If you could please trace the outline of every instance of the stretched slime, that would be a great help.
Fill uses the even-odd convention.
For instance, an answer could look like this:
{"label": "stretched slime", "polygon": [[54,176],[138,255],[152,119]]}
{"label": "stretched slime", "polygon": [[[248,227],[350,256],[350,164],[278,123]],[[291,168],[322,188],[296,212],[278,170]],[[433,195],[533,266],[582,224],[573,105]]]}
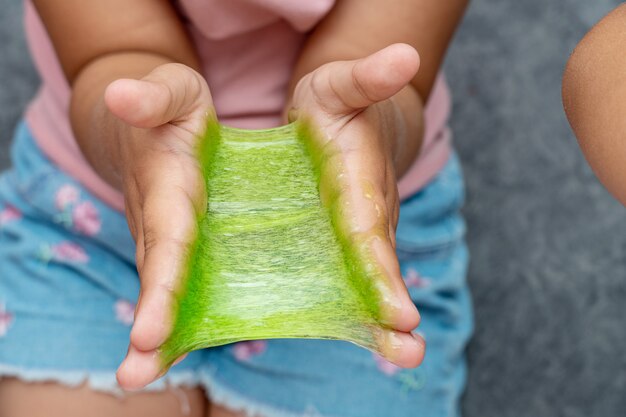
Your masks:
{"label": "stretched slime", "polygon": [[[329,165],[328,149],[315,140],[314,131],[306,123],[296,122],[276,129],[251,131],[231,128],[211,122],[199,146],[198,155],[205,179],[208,200],[206,213],[199,217],[195,241],[190,249],[184,276],[175,294],[172,332],[161,348],[161,361],[165,367],[187,351],[245,340],[273,338],[310,338],[347,340],[371,350],[379,350],[380,336],[386,326],[380,312],[389,284],[377,266],[371,251],[371,238],[360,239],[343,232],[344,211],[337,202],[341,193],[340,177],[341,167]],[[322,184],[330,197],[322,199],[319,191]]]}

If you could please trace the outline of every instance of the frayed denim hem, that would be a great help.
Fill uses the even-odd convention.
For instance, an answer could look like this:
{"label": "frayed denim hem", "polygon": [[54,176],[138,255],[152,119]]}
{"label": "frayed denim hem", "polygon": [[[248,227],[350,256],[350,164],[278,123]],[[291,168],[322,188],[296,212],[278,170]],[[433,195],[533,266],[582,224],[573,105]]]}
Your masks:
{"label": "frayed denim hem", "polygon": [[244,413],[246,417],[340,417],[334,416],[322,415],[312,404],[308,405],[304,412],[295,412],[271,406],[249,398],[237,391],[222,384],[209,372],[202,372],[200,381],[206,392],[210,402],[217,404],[226,408],[231,411]]}
{"label": "frayed denim hem", "polygon": [[[123,397],[126,392],[119,387],[114,372],[68,371],[48,369],[27,369],[4,364],[0,364],[0,379],[9,377],[13,377],[25,382],[52,382],[71,387],[77,387],[85,384],[91,389],[95,391],[105,392],[116,396]],[[178,371],[170,372],[163,377],[147,386],[143,391],[161,391],[169,388],[184,387],[192,388],[200,385],[199,377],[195,371]]]}

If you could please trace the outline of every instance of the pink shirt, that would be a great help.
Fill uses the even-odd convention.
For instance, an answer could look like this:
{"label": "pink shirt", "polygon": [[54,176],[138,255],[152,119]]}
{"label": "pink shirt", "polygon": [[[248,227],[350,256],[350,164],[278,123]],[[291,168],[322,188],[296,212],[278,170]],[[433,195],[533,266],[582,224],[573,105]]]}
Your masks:
{"label": "pink shirt", "polygon": [[[335,0],[286,1],[280,0],[180,0],[178,6],[189,21],[188,28],[201,59],[203,73],[210,88],[219,119],[223,124],[244,128],[265,128],[279,125],[292,69],[307,33],[331,10]],[[25,26],[29,47],[42,81],[39,91],[27,110],[26,119],[36,141],[45,154],[64,171],[78,180],[102,200],[118,210],[124,210],[123,196],[99,177],[83,157],[74,138],[68,116],[70,89],[41,20],[30,0],[25,0]],[[450,110],[450,94],[441,75],[437,80],[425,109],[426,130],[422,151],[410,170],[400,180],[398,186],[401,198],[406,198],[421,188],[443,167],[450,153],[450,133],[446,126]]]}

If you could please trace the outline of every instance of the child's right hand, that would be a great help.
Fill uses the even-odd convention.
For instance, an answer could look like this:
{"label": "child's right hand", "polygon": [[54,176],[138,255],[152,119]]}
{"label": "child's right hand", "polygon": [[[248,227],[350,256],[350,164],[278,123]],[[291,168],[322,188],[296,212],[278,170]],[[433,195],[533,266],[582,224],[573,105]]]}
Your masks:
{"label": "child's right hand", "polygon": [[171,326],[171,303],[189,247],[195,236],[197,216],[206,209],[206,192],[202,175],[195,153],[196,142],[203,131],[208,117],[215,117],[210,91],[203,77],[191,68],[180,64],[166,64],[158,67],[141,80],[121,79],[113,82],[106,89],[104,100],[109,111],[116,116],[115,137],[108,152],[113,170],[119,176],[125,198],[126,215],[131,232],[137,246],[136,259],[141,288],[127,355],[117,372],[118,381],[124,389],[138,389],[155,380],[161,372],[157,350],[169,334]]}

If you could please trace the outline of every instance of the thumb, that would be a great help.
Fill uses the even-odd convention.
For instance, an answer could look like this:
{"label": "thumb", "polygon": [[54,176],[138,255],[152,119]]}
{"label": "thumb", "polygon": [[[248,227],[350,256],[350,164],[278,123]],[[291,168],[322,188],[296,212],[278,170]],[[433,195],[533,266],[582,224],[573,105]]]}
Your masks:
{"label": "thumb", "polygon": [[160,65],[141,80],[127,79],[119,79],[111,83],[105,90],[104,101],[110,111],[116,116],[132,126],[140,128],[154,128],[170,122],[182,122],[191,118],[199,112],[203,115],[212,105],[212,100],[207,83],[201,75],[191,68],[181,64],[172,64]]}
{"label": "thumb", "polygon": [[408,84],[418,71],[420,60],[417,51],[412,47],[406,44],[393,44],[364,58],[351,61],[335,61],[320,67],[311,78],[311,88],[318,104],[331,114],[348,114],[389,98],[393,96]]}

